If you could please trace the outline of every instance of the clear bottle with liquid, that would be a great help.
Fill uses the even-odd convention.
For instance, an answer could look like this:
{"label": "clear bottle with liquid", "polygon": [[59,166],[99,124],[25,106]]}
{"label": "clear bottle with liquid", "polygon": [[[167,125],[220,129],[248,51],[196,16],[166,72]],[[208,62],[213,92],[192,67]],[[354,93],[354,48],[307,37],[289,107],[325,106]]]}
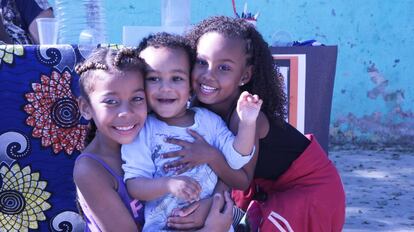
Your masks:
{"label": "clear bottle with liquid", "polygon": [[105,23],[105,14],[103,5],[103,1],[99,0],[55,0],[55,15],[59,22],[58,43],[61,44],[79,44],[96,45],[100,43],[105,43],[107,39]]}

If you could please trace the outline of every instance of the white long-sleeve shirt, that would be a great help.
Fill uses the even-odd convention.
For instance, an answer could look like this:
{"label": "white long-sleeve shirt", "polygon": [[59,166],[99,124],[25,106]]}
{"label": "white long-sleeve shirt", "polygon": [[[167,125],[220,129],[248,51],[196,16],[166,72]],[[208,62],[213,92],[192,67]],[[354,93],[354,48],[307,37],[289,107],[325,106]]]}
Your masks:
{"label": "white long-sleeve shirt", "polygon": [[[222,151],[230,167],[234,169],[239,169],[245,165],[251,158],[254,151],[248,156],[243,156],[234,149],[233,144],[235,136],[227,127],[224,121],[216,114],[206,109],[195,107],[190,109],[195,112],[194,119],[194,124],[189,127],[183,127],[171,126],[164,122],[158,119],[153,115],[149,115],[143,128],[135,140],[131,143],[122,146],[121,150],[124,163],[122,167],[124,171],[124,180],[136,177],[156,178],[175,175],[173,171],[165,172],[162,165],[177,158],[164,158],[160,157],[161,154],[172,151],[180,150],[182,147],[165,142],[165,138],[172,137],[188,141],[194,141],[193,137],[187,133],[187,128],[194,130],[202,136],[208,143]],[[145,220],[144,231],[156,231],[163,230],[167,218],[170,214],[173,208],[186,206],[186,202],[182,201],[170,194],[145,203]],[[198,181],[202,189],[200,197],[202,199],[208,197],[213,193],[217,180],[217,176],[207,164],[196,167],[182,174],[193,178]]]}

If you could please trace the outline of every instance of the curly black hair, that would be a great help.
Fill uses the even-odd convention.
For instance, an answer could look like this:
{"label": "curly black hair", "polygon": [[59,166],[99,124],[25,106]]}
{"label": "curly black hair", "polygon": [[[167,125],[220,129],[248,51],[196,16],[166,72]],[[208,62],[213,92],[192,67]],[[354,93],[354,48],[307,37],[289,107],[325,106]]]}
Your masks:
{"label": "curly black hair", "polygon": [[[136,50],[129,48],[122,48],[119,50],[105,47],[101,47],[94,50],[88,58],[83,62],[76,65],[75,70],[80,77],[79,80],[79,84],[80,96],[90,102],[89,95],[93,90],[95,80],[99,77],[96,71],[102,70],[109,73],[121,73],[131,71],[136,71],[140,73],[144,76],[146,75],[146,66],[144,61],[137,54]],[[89,144],[95,136],[96,132],[96,126],[93,120],[91,120],[89,129],[85,141],[85,145]]]}
{"label": "curly black hair", "polygon": [[195,61],[195,51],[190,44],[189,40],[182,36],[176,34],[172,34],[165,32],[160,32],[158,33],[152,34],[144,38],[140,43],[137,48],[138,53],[139,53],[148,47],[154,47],[156,48],[163,47],[175,49],[183,49],[186,53],[187,54],[189,59],[190,69],[192,69],[193,66]]}
{"label": "curly black hair", "polygon": [[191,29],[186,36],[190,41],[192,48],[196,49],[199,39],[205,34],[211,32],[215,32],[232,39],[243,39],[246,43],[245,49],[247,57],[246,64],[253,66],[252,77],[250,81],[240,88],[242,91],[246,90],[253,94],[258,94],[263,101],[262,110],[271,121],[272,119],[281,124],[286,116],[286,96],[283,90],[283,78],[276,70],[273,58],[267,43],[259,32],[255,28],[252,24],[242,19],[223,16],[214,16],[200,22]]}

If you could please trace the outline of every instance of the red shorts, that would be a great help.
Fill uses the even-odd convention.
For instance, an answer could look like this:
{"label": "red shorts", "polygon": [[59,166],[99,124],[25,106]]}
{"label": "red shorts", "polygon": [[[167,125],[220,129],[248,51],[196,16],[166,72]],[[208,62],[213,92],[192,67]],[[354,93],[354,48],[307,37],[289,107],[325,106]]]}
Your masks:
{"label": "red shorts", "polygon": [[316,140],[313,135],[306,135],[311,142],[304,152],[295,160],[287,171],[275,181],[262,179],[254,179],[249,189],[245,191],[233,191],[232,195],[238,207],[246,210],[258,186],[267,194],[267,199],[263,202],[258,202],[259,210],[262,218],[259,225],[260,231],[300,231],[298,232],[311,231],[319,232],[328,231],[342,231],[345,218],[345,195],[342,183],[339,175],[335,167],[329,159],[324,151]]}

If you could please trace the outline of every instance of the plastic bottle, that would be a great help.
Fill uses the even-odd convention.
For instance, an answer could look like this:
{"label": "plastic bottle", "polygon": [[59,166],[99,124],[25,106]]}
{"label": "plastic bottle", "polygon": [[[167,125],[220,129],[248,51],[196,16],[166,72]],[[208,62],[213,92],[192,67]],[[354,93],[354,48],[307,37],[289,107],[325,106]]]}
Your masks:
{"label": "plastic bottle", "polygon": [[106,42],[105,15],[102,0],[55,0],[55,13],[59,23],[58,42],[60,44],[83,44],[94,45]]}

